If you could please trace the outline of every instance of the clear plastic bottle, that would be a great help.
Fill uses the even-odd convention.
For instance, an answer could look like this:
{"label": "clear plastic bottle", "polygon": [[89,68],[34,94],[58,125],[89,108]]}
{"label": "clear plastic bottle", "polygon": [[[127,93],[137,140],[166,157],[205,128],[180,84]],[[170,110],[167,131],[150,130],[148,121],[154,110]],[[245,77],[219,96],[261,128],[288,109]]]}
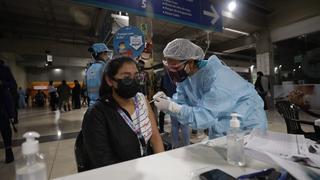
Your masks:
{"label": "clear plastic bottle", "polygon": [[34,138],[38,138],[41,136],[36,132],[28,132],[23,135],[23,137],[27,139],[26,140],[22,145],[22,150],[23,158],[17,161],[16,164],[16,180],[47,180],[47,171],[45,161],[43,155],[39,154],[39,142]]}
{"label": "clear plastic bottle", "polygon": [[239,117],[239,115],[235,113],[232,113],[231,116],[232,118],[230,122],[230,128],[227,134],[227,159],[228,163],[234,165],[239,166],[243,166],[245,165],[244,146],[244,137],[242,132],[241,131],[240,126],[240,122],[237,117]]}

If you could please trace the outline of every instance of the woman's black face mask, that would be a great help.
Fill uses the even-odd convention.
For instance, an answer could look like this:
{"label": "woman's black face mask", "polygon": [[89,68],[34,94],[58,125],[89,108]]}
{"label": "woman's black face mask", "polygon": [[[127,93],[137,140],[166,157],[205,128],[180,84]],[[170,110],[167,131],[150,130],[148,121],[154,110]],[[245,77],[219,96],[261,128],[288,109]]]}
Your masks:
{"label": "woman's black face mask", "polygon": [[118,87],[116,89],[115,87],[115,92],[121,97],[125,99],[128,99],[134,97],[139,91],[139,85],[136,79],[133,79],[129,77],[126,77],[122,79],[116,79],[114,80],[118,83]]}

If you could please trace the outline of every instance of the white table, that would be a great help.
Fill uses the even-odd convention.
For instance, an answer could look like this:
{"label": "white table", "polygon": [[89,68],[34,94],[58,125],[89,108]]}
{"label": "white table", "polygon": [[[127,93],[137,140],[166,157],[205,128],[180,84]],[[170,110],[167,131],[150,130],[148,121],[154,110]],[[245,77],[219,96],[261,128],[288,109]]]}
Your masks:
{"label": "white table", "polygon": [[210,141],[218,146],[213,148],[199,143],[181,148],[162,153],[141,158],[133,160],[88,171],[56,179],[57,180],[97,180],[101,179],[106,180],[106,179],[115,180],[187,180],[198,180],[200,173],[213,169],[220,169],[235,177],[268,168],[273,166],[251,159],[247,159],[247,163],[246,167],[238,167],[229,165],[226,160],[226,149],[223,147],[225,143],[225,137],[212,140]]}

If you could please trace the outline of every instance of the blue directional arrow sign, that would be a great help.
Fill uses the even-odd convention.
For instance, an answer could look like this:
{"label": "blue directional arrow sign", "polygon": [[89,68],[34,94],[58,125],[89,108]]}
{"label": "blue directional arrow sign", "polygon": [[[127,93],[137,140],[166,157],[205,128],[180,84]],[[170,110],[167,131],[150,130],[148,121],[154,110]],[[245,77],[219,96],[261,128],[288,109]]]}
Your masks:
{"label": "blue directional arrow sign", "polygon": [[214,31],[222,32],[222,20],[221,9],[216,3],[212,3],[211,0],[73,0],[83,4],[114,10],[127,12],[143,16],[152,17],[172,22],[207,30]]}

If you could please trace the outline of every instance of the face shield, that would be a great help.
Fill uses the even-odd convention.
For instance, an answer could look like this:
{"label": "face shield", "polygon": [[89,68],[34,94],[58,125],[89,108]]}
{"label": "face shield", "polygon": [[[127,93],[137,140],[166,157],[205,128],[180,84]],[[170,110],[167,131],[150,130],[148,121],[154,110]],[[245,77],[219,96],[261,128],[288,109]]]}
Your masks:
{"label": "face shield", "polygon": [[163,60],[163,62],[164,66],[170,77],[173,82],[176,83],[184,81],[188,76],[187,71],[186,73],[185,68],[186,66],[188,61],[186,60],[185,60],[181,62],[176,64],[172,64],[167,61],[168,60]]}

